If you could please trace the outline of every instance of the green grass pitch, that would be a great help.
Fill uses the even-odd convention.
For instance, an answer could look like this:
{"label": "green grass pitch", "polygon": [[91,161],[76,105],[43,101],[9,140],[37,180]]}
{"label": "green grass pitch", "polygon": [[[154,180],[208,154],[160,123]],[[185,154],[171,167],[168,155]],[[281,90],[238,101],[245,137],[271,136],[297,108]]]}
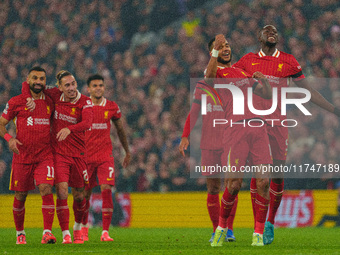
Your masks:
{"label": "green grass pitch", "polygon": [[57,244],[41,244],[42,229],[26,229],[27,245],[16,245],[15,229],[0,229],[0,254],[112,254],[217,254],[272,254],[277,254],[281,255],[286,254],[340,254],[340,228],[323,228],[275,229],[275,239],[273,244],[262,247],[251,247],[252,229],[235,229],[235,235],[238,242],[228,243],[224,243],[223,247],[211,247],[209,241],[211,233],[210,229],[192,228],[166,229],[143,229],[121,228],[111,228],[110,235],[116,240],[113,242],[100,242],[101,228],[94,228],[89,230],[89,235],[90,241],[83,244],[75,244],[61,245],[61,232],[59,228],[53,231],[57,239]]}

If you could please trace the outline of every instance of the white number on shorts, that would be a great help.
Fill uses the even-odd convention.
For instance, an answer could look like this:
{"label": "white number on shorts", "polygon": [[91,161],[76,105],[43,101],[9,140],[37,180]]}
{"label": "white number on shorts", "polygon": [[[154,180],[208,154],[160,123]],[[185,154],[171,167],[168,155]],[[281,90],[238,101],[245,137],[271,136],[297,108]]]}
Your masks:
{"label": "white number on shorts", "polygon": [[109,172],[110,170],[109,174],[109,178],[112,178],[114,173],[114,168],[113,167],[109,167]]}
{"label": "white number on shorts", "polygon": [[52,178],[54,178],[54,167],[47,166],[48,171],[47,176],[47,177]]}
{"label": "white number on shorts", "polygon": [[88,175],[87,170],[86,168],[83,172],[83,176],[85,181],[88,182]]}

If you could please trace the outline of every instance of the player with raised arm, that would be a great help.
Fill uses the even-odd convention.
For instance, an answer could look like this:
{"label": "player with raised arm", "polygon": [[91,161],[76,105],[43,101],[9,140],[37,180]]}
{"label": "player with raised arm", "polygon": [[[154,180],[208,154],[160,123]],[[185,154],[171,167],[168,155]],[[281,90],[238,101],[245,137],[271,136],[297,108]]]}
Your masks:
{"label": "player with raised arm", "polygon": [[[57,201],[56,210],[63,237],[63,243],[66,244],[72,243],[71,235],[69,231],[69,210],[67,202],[68,194],[68,186],[72,187],[73,203],[73,207],[75,222],[73,229],[74,243],[84,243],[81,231],[81,223],[85,209],[86,201],[84,191],[85,187],[85,183],[88,183],[88,179],[87,168],[85,160],[85,131],[91,127],[93,116],[93,106],[90,98],[83,95],[77,90],[77,83],[73,75],[67,71],[61,71],[56,75],[58,87],[45,90],[46,94],[50,95],[55,105],[55,109],[52,127],[52,143],[54,151],[55,173],[55,182],[57,197]],[[28,93],[27,88],[27,84],[23,84],[23,91],[26,96]]]}
{"label": "player with raised arm", "polygon": [[[259,41],[261,45],[261,49],[257,54],[249,53],[243,57],[236,63],[232,66],[240,68],[251,74],[258,71],[262,72],[267,78],[271,86],[278,88],[278,103],[275,112],[268,116],[268,119],[274,119],[279,120],[274,122],[274,127],[268,126],[267,127],[274,166],[280,166],[285,164],[288,148],[288,128],[281,126],[281,121],[287,118],[281,114],[281,87],[288,87],[288,78],[292,78],[295,84],[300,87],[308,89],[311,94],[311,101],[326,110],[340,117],[340,111],[331,104],[318,92],[310,86],[304,78],[301,67],[293,55],[280,51],[276,47],[278,40],[278,33],[276,27],[272,25],[265,25],[259,32]],[[270,189],[270,202],[268,219],[265,225],[264,242],[266,244],[272,243],[274,239],[274,219],[282,198],[284,183],[283,175],[276,175],[271,178]],[[252,178],[251,185],[251,192],[253,207],[255,206],[256,182]],[[271,100],[260,100],[263,109],[269,109],[271,106]]]}
{"label": "player with raised arm", "polygon": [[[36,105],[36,109],[33,112],[26,108],[26,97],[23,95],[16,96],[10,99],[0,119],[0,135],[8,142],[10,150],[14,152],[12,166],[10,189],[15,191],[13,207],[13,213],[17,236],[17,244],[26,244],[26,235],[24,229],[25,207],[25,202],[29,190],[35,189],[35,183],[38,187],[42,198],[42,210],[44,226],[43,235],[41,243],[55,243],[56,239],[51,232],[55,210],[55,206],[53,198],[52,189],[54,182],[54,167],[51,143],[50,124],[51,119],[54,109],[54,105],[51,99],[44,94],[43,90],[46,85],[46,71],[38,66],[31,68],[26,79],[28,86]],[[6,130],[6,125],[13,119],[16,126],[16,138],[12,137]]]}
{"label": "player with raised arm", "polygon": [[[192,130],[195,125],[201,110],[201,94],[210,94],[214,96],[214,102],[211,96],[207,97],[207,104],[211,106],[211,111],[204,115],[202,115],[202,120],[201,141],[200,145],[201,153],[201,166],[208,166],[221,165],[221,158],[223,151],[222,139],[224,128],[222,125],[213,127],[213,119],[223,119],[225,114],[215,90],[203,81],[199,81],[196,85],[194,93],[194,100],[186,120],[179,148],[180,153],[185,156],[184,150],[188,149],[189,142],[188,138]],[[221,179],[218,175],[218,173],[212,174],[208,172],[203,172],[202,175],[206,177],[208,195],[207,196],[207,208],[213,227],[213,232],[209,242],[213,241],[216,229],[218,225],[219,218],[220,204],[219,193],[221,189]],[[218,64],[217,68],[222,69],[226,67],[231,60],[227,49],[224,44],[219,51],[217,60]],[[232,210],[228,219],[227,241],[235,241],[236,239],[233,232],[233,224],[237,207],[237,199],[236,199]],[[211,52],[215,38],[214,38],[208,42],[208,46],[209,52]]]}
{"label": "player with raised arm", "polygon": [[88,241],[88,212],[90,205],[90,197],[93,189],[97,184],[97,177],[101,189],[102,199],[102,227],[103,229],[100,241],[114,241],[109,235],[109,229],[112,217],[113,210],[112,189],[115,183],[114,159],[112,153],[113,148],[110,133],[112,120],[116,128],[119,139],[126,153],[123,163],[125,169],[128,165],[131,157],[126,136],[121,118],[121,112],[117,104],[113,101],[107,100],[104,96],[105,88],[104,79],[100,74],[90,75],[87,81],[88,89],[93,105],[94,118],[90,129],[86,133],[86,143],[87,155],[86,159],[88,168],[89,184],[85,189],[86,207],[85,213],[82,222],[82,230],[84,241]]}
{"label": "player with raised arm", "polygon": [[[216,68],[218,64],[217,60],[220,49],[225,47],[230,59],[231,57],[231,48],[224,36],[220,34],[215,37],[212,53],[207,69],[206,78],[213,78],[215,84],[227,84],[241,90],[245,99],[243,103],[244,114],[240,115],[234,114],[234,100],[233,95],[229,89],[217,89],[218,94],[220,95],[225,113],[225,119],[229,121],[225,128],[223,137],[224,147],[224,152],[222,156],[222,164],[231,168],[235,168],[237,173],[235,176],[232,172],[227,173],[228,183],[221,200],[221,208],[219,220],[219,224],[215,232],[215,236],[211,246],[222,246],[227,232],[227,221],[238,193],[241,187],[243,175],[239,172],[245,165],[249,159],[260,171],[255,174],[258,187],[256,197],[256,226],[253,235],[252,246],[263,246],[263,235],[264,227],[269,201],[269,179],[267,175],[260,170],[264,167],[268,167],[272,162],[270,152],[268,136],[264,125],[253,127],[243,124],[250,120],[255,121],[262,121],[263,117],[255,115],[249,110],[247,105],[248,93],[248,88],[252,88],[253,93],[264,98],[271,98],[272,94],[271,88],[267,80],[262,73],[256,72],[252,76],[240,69],[232,67],[230,61],[226,68],[220,69]],[[248,79],[253,77],[259,79],[261,83],[255,79]],[[241,105],[236,106],[241,108]],[[206,81],[211,84],[209,80]]]}

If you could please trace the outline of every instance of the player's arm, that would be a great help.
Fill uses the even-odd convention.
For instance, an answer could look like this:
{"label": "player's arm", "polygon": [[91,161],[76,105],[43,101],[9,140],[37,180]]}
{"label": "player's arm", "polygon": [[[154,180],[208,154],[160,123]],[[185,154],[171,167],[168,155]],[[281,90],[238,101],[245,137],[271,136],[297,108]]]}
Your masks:
{"label": "player's arm", "polygon": [[[27,101],[26,106],[30,111],[33,111],[35,108],[35,103],[30,90],[29,84],[26,81],[22,83],[22,93],[26,98]],[[55,94],[60,94],[60,93],[59,89],[56,87],[51,86],[51,87],[44,89],[44,93],[48,96],[53,100]]]}
{"label": "player's arm", "polygon": [[[226,39],[225,39],[224,35],[220,34],[218,34],[217,36],[216,34],[215,40],[214,47],[211,53],[211,56],[206,70],[206,74],[205,77],[207,82],[209,82],[209,79],[216,78],[218,62],[218,57],[219,51],[221,48]],[[211,80],[210,80],[210,84],[211,84]]]}
{"label": "player's arm", "polygon": [[201,102],[199,100],[195,99],[192,105],[189,113],[186,120],[181,140],[179,147],[179,150],[182,155],[185,156],[185,154],[184,150],[188,150],[187,149],[189,145],[189,140],[188,138],[197,121],[200,111],[201,106]]}
{"label": "player's arm", "polygon": [[19,151],[17,147],[17,144],[22,145],[22,143],[18,140],[17,139],[12,137],[8,132],[6,128],[6,126],[9,122],[8,120],[1,116],[0,119],[0,136],[6,140],[7,141],[9,145],[9,149],[14,152],[14,153],[19,154]]}
{"label": "player's arm", "polygon": [[126,154],[123,163],[123,167],[126,168],[129,164],[131,159],[131,155],[130,153],[127,139],[121,119],[114,119],[113,122],[116,128],[119,139],[124,149]]}
{"label": "player's arm", "polygon": [[58,141],[62,141],[66,139],[69,134],[71,134],[71,132],[79,132],[88,130],[91,127],[93,119],[93,106],[91,101],[89,100],[90,101],[89,104],[85,105],[82,110],[82,121],[74,125],[71,125],[60,130],[57,134],[57,139]]}
{"label": "player's arm", "polygon": [[311,86],[306,80],[307,79],[300,79],[302,80],[294,81],[294,83],[299,87],[307,89],[311,94],[311,101],[315,104],[329,112],[333,113],[339,117],[340,117],[340,109],[337,108],[323,97],[320,93]]}
{"label": "player's arm", "polygon": [[254,82],[253,88],[254,94],[255,94],[265,99],[271,99],[272,97],[272,88],[269,83],[267,79],[262,73],[257,71],[257,72],[254,73],[252,77],[262,82],[257,84],[255,83]]}

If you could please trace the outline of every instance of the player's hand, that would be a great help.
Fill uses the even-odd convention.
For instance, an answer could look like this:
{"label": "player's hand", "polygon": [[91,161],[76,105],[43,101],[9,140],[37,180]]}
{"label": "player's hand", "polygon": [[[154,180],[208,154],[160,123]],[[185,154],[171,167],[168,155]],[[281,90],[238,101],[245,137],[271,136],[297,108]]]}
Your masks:
{"label": "player's hand", "polygon": [[59,142],[65,140],[67,137],[71,132],[67,127],[62,129],[57,133],[57,137],[56,137]]}
{"label": "player's hand", "polygon": [[189,143],[189,141],[187,137],[182,137],[179,147],[179,149],[180,153],[184,156],[182,157],[185,157],[185,153],[184,150],[187,150]]}
{"label": "player's hand", "polygon": [[257,79],[264,80],[266,79],[265,75],[258,71],[257,71],[253,73],[252,77]]}
{"label": "player's hand", "polygon": [[131,154],[129,153],[127,153],[124,159],[123,164],[123,168],[125,168],[129,165],[131,158]]}
{"label": "player's hand", "polygon": [[216,50],[220,50],[221,46],[225,43],[226,40],[223,34],[219,34],[215,36],[215,40],[214,49]]}
{"label": "player's hand", "polygon": [[35,105],[36,105],[33,99],[31,98],[27,98],[27,102],[26,105],[27,109],[30,109],[28,110],[33,111],[35,109]]}
{"label": "player's hand", "polygon": [[15,138],[11,138],[8,143],[9,145],[9,149],[15,153],[19,155],[19,151],[17,145],[17,144],[22,145],[22,143],[18,140]]}

